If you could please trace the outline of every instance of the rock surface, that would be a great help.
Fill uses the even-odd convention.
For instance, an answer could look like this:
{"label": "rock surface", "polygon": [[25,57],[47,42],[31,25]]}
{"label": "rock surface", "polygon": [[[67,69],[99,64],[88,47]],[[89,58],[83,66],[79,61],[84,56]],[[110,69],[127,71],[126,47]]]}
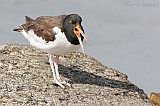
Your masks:
{"label": "rock surface", "polygon": [[143,91],[129,81],[128,80],[126,75],[114,69],[109,68],[103,65],[92,57],[79,53],[71,53],[60,57],[59,71],[62,78],[66,80],[73,85],[71,88],[67,87],[68,88],[63,89],[58,86],[52,84],[53,79],[50,67],[48,63],[48,59],[47,54],[35,49],[30,46],[22,46],[13,44],[11,45],[6,45],[0,46],[0,106],[152,106],[152,104],[148,101],[147,96]]}

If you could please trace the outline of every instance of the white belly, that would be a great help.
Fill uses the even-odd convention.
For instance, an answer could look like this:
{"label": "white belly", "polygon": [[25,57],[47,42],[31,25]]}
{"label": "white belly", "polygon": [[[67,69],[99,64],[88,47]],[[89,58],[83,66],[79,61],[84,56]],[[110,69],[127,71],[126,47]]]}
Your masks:
{"label": "white belly", "polygon": [[69,42],[66,37],[64,33],[62,33],[60,29],[58,27],[54,27],[53,30],[56,34],[55,36],[55,40],[53,41],[49,41],[48,43],[40,37],[37,36],[37,34],[36,36],[32,30],[28,31],[28,33],[26,33],[23,29],[22,33],[26,39],[30,42],[30,44],[38,49],[42,49],[41,50],[50,54],[57,55],[61,55],[71,52],[77,51],[80,47],[80,45],[74,45]]}

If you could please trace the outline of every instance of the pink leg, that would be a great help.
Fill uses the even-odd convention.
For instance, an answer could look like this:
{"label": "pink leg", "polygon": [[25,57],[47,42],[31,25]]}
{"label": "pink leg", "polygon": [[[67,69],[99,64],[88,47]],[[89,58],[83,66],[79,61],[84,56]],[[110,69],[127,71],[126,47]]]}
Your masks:
{"label": "pink leg", "polygon": [[71,85],[65,81],[62,81],[59,74],[58,67],[59,60],[59,56],[55,56],[53,57],[55,70],[56,78],[60,83],[66,85],[70,87]]}
{"label": "pink leg", "polygon": [[56,80],[56,76],[55,71],[53,64],[52,56],[53,55],[49,54],[49,61],[51,68],[53,76],[53,80],[55,81]]}
{"label": "pink leg", "polygon": [[[53,78],[53,83],[57,84],[58,85],[63,88],[65,88],[62,84],[57,78],[55,66],[54,68],[53,64],[55,64],[55,61],[52,59],[53,57],[50,53],[49,58],[49,62],[52,70]],[[57,65],[57,67],[58,67],[58,66]],[[58,74],[59,74],[59,73],[58,72]]]}
{"label": "pink leg", "polygon": [[60,80],[60,77],[58,69],[59,57],[60,56],[54,56],[54,64],[56,76],[57,80]]}

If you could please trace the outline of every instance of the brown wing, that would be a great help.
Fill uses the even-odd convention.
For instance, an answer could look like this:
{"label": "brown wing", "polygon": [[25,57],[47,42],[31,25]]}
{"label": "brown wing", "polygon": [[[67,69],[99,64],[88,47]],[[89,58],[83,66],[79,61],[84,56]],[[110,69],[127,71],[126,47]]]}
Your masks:
{"label": "brown wing", "polygon": [[41,38],[46,40],[46,42],[53,41],[54,41],[55,37],[55,33],[53,31],[52,27],[45,22],[41,22],[41,23],[36,22],[34,25],[34,29],[33,30],[36,35],[40,37],[43,37]]}
{"label": "brown wing", "polygon": [[58,16],[41,16],[36,19],[36,21],[44,21],[49,24],[52,28],[56,26],[57,27],[62,28],[62,26],[64,19],[66,16],[67,15],[62,15]]}
{"label": "brown wing", "polygon": [[26,32],[31,31],[29,30],[33,30],[36,35],[40,37],[43,37],[41,38],[47,41],[45,42],[54,41],[55,37],[55,33],[54,33],[52,28],[56,27],[54,26],[61,28],[61,29],[63,28],[62,25],[63,21],[65,17],[66,16],[62,15],[60,16],[43,16],[39,17],[35,20],[31,21],[31,20],[26,22],[26,23],[22,25],[22,26]]}

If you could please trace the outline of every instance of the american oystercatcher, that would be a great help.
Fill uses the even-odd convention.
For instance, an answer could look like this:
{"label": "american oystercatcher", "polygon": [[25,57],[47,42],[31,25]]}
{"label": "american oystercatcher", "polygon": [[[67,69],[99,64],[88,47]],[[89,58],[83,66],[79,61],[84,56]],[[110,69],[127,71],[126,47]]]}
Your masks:
{"label": "american oystercatcher", "polygon": [[62,81],[59,74],[58,70],[58,66],[59,56],[67,53],[76,51],[81,47],[84,53],[83,44],[82,44],[84,37],[85,39],[84,32],[82,25],[81,26],[82,19],[79,15],[75,14],[70,14],[70,15],[50,16],[41,16],[35,19],[35,20],[27,16],[25,17],[26,21],[26,23],[19,26],[18,28],[12,30],[14,31],[21,32],[24,36],[30,43],[33,46],[49,54],[49,61],[53,75],[53,83],[58,85],[63,88],[65,88],[65,85],[70,86],[70,84],[65,81]]}

